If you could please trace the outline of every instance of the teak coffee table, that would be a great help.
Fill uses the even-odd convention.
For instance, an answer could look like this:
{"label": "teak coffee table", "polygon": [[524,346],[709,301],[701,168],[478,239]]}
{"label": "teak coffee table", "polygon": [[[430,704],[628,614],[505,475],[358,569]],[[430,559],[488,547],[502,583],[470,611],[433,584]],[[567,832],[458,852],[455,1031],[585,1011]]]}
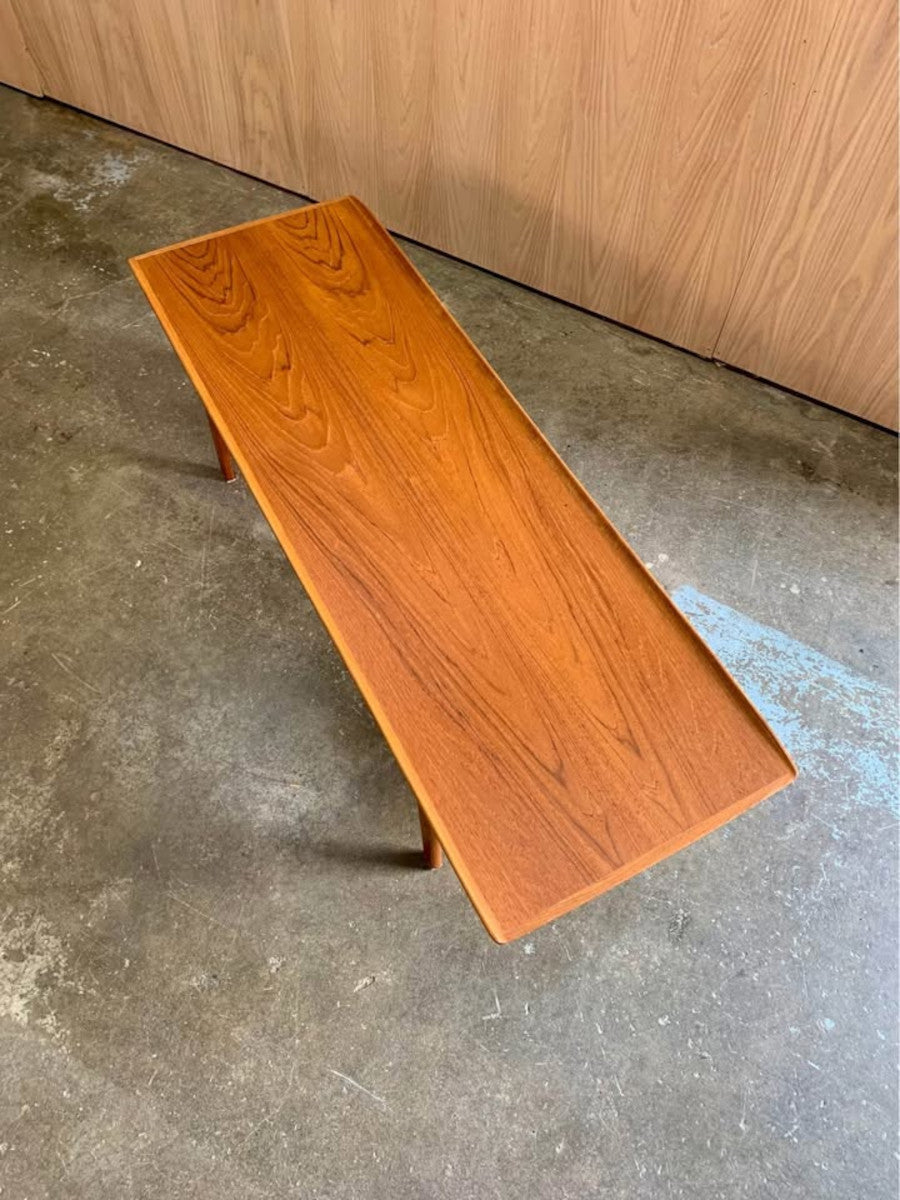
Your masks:
{"label": "teak coffee table", "polygon": [[796,770],[767,725],[557,455],[372,214],[352,197],[232,228],[134,258],[130,264],[205,404],[225,478],[236,461],[391,746],[418,800],[427,860],[436,867],[444,849],[490,935],[502,943],[533,930],[701,837],[794,779]]}

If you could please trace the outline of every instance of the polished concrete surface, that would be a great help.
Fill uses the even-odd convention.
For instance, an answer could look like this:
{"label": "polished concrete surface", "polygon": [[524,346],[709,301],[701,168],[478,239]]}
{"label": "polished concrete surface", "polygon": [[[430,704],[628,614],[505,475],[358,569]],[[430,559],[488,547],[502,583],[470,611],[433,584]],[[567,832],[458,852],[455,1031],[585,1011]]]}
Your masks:
{"label": "polished concrete surface", "polygon": [[451,871],[422,871],[413,797],[246,487],[220,483],[201,406],[125,264],[128,255],[296,205],[291,195],[66,109],[0,88],[0,374],[2,378],[0,632],[3,789],[0,795],[0,1181],[2,1200],[471,1197],[893,1200],[896,1193],[896,820],[892,739],[896,654],[896,439],[883,432],[412,245],[409,254],[608,514],[794,743],[801,779],[726,828],[525,940],[500,948],[489,941]]}

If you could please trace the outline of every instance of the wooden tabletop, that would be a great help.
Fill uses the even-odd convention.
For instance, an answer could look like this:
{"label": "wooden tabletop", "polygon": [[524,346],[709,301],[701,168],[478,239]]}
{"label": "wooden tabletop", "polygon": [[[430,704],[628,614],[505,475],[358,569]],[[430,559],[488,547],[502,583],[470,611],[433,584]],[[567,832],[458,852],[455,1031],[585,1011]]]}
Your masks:
{"label": "wooden tabletop", "polygon": [[490,935],[505,942],[538,927],[700,837],[795,778],[795,768],[764,722],[560,459],[371,213],[357,199],[345,198],[235,228],[132,259],[137,277],[376,718]]}

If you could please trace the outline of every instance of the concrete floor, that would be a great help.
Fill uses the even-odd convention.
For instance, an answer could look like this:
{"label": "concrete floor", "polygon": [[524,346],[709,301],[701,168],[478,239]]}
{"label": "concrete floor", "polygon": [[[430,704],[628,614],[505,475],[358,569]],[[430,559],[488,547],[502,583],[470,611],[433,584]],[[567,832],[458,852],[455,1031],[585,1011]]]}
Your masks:
{"label": "concrete floor", "polygon": [[[627,1197],[892,1199],[895,1195],[896,845],[891,746],[877,746],[896,680],[896,439],[885,433],[413,246],[408,252],[583,481],[670,591],[726,606],[725,624],[752,631],[740,676],[797,734],[801,780],[735,823],[528,939],[503,948],[490,943],[452,873],[416,870],[418,838],[412,795],[246,488],[219,483],[201,407],[125,264],[128,255],[297,204],[289,194],[47,102],[0,89],[0,370],[2,374],[0,625],[4,767],[0,814],[0,1177],[3,1200],[161,1198]],[[797,664],[819,682],[783,682]]]}

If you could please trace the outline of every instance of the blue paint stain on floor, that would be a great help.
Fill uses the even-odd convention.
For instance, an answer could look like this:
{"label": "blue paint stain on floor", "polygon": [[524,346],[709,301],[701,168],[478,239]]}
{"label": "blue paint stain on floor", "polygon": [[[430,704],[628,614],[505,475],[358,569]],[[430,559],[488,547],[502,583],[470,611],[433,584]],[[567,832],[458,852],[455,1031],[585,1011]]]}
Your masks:
{"label": "blue paint stain on floor", "polygon": [[779,737],[822,806],[822,818],[840,838],[840,814],[860,807],[885,810],[900,817],[897,742],[897,705],[892,691],[779,631],[759,623],[685,585],[673,594],[674,602],[732,674]]}

